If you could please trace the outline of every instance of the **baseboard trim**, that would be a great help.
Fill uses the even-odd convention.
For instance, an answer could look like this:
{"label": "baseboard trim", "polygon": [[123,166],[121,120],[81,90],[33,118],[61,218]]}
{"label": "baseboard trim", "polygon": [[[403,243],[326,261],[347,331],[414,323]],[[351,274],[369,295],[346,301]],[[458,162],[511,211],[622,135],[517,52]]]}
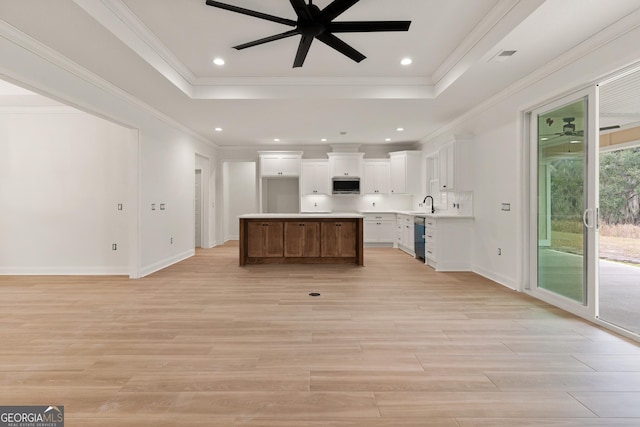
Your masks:
{"label": "baseboard trim", "polygon": [[70,275],[74,276],[85,275],[129,275],[129,268],[125,266],[109,267],[97,266],[91,267],[69,266],[65,266],[63,267],[0,267],[0,275],[20,275],[49,276]]}
{"label": "baseboard trim", "polygon": [[140,272],[140,277],[144,277],[158,271],[168,267],[174,264],[184,260],[194,255],[195,255],[195,248],[183,252],[150,265],[141,267]]}
{"label": "baseboard trim", "polygon": [[493,281],[510,289],[518,291],[518,287],[514,280],[502,275],[496,274],[490,271],[476,265],[472,265],[472,271],[477,274]]}

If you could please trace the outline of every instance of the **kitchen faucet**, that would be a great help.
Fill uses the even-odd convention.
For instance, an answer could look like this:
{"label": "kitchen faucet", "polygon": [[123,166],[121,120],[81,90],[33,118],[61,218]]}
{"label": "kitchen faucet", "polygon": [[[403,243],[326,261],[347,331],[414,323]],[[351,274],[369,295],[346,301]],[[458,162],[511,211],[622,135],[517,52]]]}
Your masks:
{"label": "kitchen faucet", "polygon": [[423,200],[423,204],[427,202],[426,201],[429,197],[431,200],[431,213],[434,214],[435,214],[435,210],[433,197],[431,195],[427,195]]}

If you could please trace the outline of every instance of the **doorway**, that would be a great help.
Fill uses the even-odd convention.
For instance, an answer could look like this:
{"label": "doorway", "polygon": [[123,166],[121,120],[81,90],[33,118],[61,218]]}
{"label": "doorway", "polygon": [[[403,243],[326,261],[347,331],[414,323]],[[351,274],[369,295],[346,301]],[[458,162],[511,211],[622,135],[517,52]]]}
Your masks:
{"label": "doorway", "polygon": [[195,248],[201,248],[202,246],[202,180],[202,170],[198,169],[195,172],[195,186],[194,209],[194,228]]}
{"label": "doorway", "polygon": [[593,131],[596,125],[595,110],[596,89],[593,88],[562,99],[531,112],[531,165],[530,254],[531,293],[539,298],[583,317],[595,318],[595,285],[597,274],[597,227],[596,214],[597,198],[595,181],[596,177],[597,152],[594,148],[597,137]]}
{"label": "doorway", "polygon": [[601,321],[640,336],[640,116],[640,71],[635,71],[611,80],[600,85],[600,123],[604,131],[600,138],[599,189],[599,216],[600,222],[599,251],[598,316]]}

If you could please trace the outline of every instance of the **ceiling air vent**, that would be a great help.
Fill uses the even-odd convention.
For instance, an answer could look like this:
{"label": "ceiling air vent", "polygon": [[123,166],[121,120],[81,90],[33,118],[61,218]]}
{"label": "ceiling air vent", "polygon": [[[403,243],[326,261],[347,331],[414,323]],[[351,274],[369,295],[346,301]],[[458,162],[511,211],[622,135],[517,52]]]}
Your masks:
{"label": "ceiling air vent", "polygon": [[514,55],[517,51],[515,50],[502,50],[497,54],[491,58],[489,62],[503,62],[507,60]]}

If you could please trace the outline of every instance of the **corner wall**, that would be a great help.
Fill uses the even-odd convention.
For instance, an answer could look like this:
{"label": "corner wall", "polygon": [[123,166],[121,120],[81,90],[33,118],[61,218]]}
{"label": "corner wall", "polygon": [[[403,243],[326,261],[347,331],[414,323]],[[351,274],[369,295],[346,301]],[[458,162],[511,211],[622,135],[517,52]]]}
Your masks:
{"label": "corner wall", "polygon": [[130,130],[69,108],[62,107],[54,109],[31,108],[25,111],[0,113],[0,210],[2,217],[0,224],[0,273],[8,274],[128,274],[130,245],[128,215],[131,210],[128,186],[130,180],[129,159],[131,146],[135,144]]}
{"label": "corner wall", "polygon": [[[473,197],[475,219],[472,263],[474,271],[513,289],[523,290],[527,281],[528,257],[528,172],[526,166],[529,159],[528,154],[527,137],[524,133],[524,113],[560,97],[577,91],[632,65],[640,65],[640,27],[635,28],[612,41],[600,44],[590,52],[583,55],[573,63],[559,67],[540,70],[513,85],[504,92],[462,116],[449,126],[423,143],[423,150],[427,152],[432,150],[439,137],[445,133],[473,134],[474,180],[475,184]],[[511,203],[511,212],[501,211],[501,202]],[[502,255],[498,255],[497,247],[502,248]]]}
{"label": "corner wall", "polygon": [[[136,130],[139,136],[138,164],[128,164],[128,172],[134,176],[133,181],[137,183],[134,198],[138,204],[138,215],[131,222],[132,226],[130,230],[134,253],[129,272],[131,277],[144,276],[188,257],[194,253],[194,218],[193,214],[195,153],[209,157],[211,164],[217,162],[217,151],[214,146],[170,119],[107,82],[64,58],[22,34],[17,40],[0,37],[0,77],[51,97],[81,110]],[[161,202],[165,204],[165,210],[159,211]],[[156,211],[150,208],[156,202]]]}

